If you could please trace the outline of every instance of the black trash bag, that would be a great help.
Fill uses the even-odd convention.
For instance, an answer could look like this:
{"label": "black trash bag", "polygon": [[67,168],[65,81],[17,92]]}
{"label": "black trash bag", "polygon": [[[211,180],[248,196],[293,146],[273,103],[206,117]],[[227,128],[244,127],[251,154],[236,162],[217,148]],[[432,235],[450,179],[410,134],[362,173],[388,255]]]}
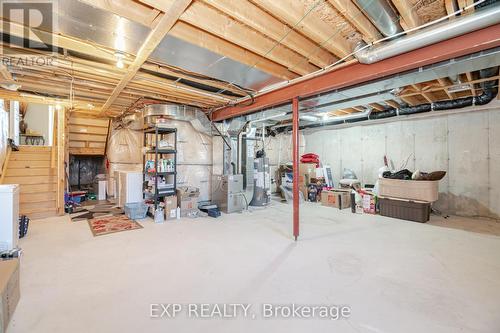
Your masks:
{"label": "black trash bag", "polygon": [[412,179],[412,175],[413,173],[407,169],[405,169],[392,173],[391,171],[387,171],[383,173],[383,177],[386,178],[391,179],[410,180]]}

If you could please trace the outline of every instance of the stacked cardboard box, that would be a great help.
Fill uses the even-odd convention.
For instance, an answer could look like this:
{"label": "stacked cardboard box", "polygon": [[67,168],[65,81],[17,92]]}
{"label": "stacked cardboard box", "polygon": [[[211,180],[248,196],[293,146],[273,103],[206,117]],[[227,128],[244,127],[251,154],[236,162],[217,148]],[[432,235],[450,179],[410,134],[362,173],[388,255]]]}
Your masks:
{"label": "stacked cardboard box", "polygon": [[178,202],[177,195],[172,195],[174,196],[169,196],[165,197],[164,201],[165,207],[165,219],[168,220],[172,220],[177,218],[177,212]]}
{"label": "stacked cardboard box", "polygon": [[308,196],[308,191],[307,189],[310,183],[311,179],[316,177],[316,164],[308,163],[300,163],[299,166],[299,190],[303,193],[305,200]]}
{"label": "stacked cardboard box", "polygon": [[181,213],[181,217],[185,217],[190,213],[198,210],[198,204],[200,192],[199,193],[199,188],[191,187],[181,187],[177,189],[177,203],[180,208]]}

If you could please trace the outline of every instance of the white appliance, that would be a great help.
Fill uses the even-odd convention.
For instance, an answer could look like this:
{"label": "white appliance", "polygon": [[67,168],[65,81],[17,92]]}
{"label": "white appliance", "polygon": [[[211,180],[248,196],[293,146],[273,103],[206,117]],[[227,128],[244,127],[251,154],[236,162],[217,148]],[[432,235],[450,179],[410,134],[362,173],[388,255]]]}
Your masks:
{"label": "white appliance", "polygon": [[116,191],[118,195],[117,202],[119,207],[124,207],[125,203],[139,202],[143,202],[143,176],[141,172],[115,171]]}
{"label": "white appliance", "polygon": [[18,246],[19,226],[19,194],[20,188],[18,184],[9,184],[7,185],[0,185],[0,251],[10,250]]}

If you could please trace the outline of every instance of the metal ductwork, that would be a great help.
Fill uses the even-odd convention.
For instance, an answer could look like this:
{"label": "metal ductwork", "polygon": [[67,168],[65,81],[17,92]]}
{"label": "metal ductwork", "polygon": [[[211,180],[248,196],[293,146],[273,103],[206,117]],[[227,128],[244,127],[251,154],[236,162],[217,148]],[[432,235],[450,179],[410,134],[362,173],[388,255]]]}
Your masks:
{"label": "metal ductwork", "polygon": [[403,30],[399,23],[399,18],[397,14],[386,0],[354,0],[358,6],[368,17],[371,22],[380,30],[383,35],[388,37],[396,34],[403,31]]}
{"label": "metal ductwork", "polygon": [[[394,108],[389,108],[383,111],[371,113],[367,116],[341,120],[337,120],[327,123],[312,124],[300,127],[300,129],[314,128],[329,125],[338,125],[346,123],[351,123],[372,120],[389,118],[399,116],[435,111],[449,110],[462,108],[477,105],[485,105],[492,101],[498,94],[498,79],[487,81],[481,83],[481,87],[483,91],[482,95],[451,100],[447,100],[423,104],[396,109]],[[493,67],[481,70],[480,71],[480,78],[483,79],[497,76],[499,71],[499,67]]]}
{"label": "metal ductwork", "polygon": [[[483,9],[477,11],[473,14],[459,17],[452,20],[435,25],[430,28],[418,31],[410,35],[405,36],[386,43],[380,44],[360,50],[354,54],[360,63],[369,64],[423,47],[465,34],[500,23],[500,5],[497,3]],[[359,50],[362,45],[357,47]]]}
{"label": "metal ductwork", "polygon": [[153,104],[144,107],[142,114],[145,124],[154,124],[153,118],[160,116],[173,120],[188,121],[198,131],[208,135],[212,135],[212,130],[211,123],[203,111],[193,107],[189,106],[173,104]]}

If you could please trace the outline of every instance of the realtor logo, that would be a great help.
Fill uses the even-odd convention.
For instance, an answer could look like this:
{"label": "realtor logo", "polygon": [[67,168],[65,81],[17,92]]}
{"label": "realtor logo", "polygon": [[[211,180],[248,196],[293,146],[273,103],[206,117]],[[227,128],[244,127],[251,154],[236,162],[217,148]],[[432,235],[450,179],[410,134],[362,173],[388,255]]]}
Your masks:
{"label": "realtor logo", "polygon": [[44,0],[40,1],[33,0],[29,1],[18,1],[0,0],[1,5],[0,8],[2,19],[2,48],[3,54],[14,54],[26,53],[26,51],[21,48],[47,52],[57,52],[52,32],[55,31],[55,10],[56,2]]}

